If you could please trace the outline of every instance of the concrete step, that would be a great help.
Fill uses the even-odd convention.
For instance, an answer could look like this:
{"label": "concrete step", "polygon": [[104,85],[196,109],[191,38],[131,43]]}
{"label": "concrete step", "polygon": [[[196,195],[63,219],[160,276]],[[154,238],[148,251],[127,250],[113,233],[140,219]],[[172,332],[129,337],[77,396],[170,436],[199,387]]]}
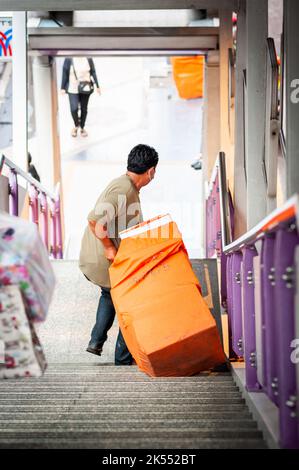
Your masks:
{"label": "concrete step", "polygon": [[[134,404],[118,403],[111,403],[99,404],[96,406],[93,404],[84,404],[76,402],[74,403],[65,403],[63,404],[53,403],[52,408],[48,406],[46,409],[47,411],[68,412],[72,412],[77,411],[83,413],[85,412],[90,414],[106,412],[123,411],[130,413],[134,411],[140,412],[149,412],[154,409],[152,403],[147,404],[146,402]],[[163,403],[158,406],[155,406],[154,411],[161,412],[167,411],[174,412],[182,411],[185,412],[200,412],[204,410],[207,412],[213,411],[218,412],[222,412],[224,408],[222,404],[204,404],[204,408],[201,404],[187,404],[180,402],[175,404],[171,403]],[[44,411],[46,405],[37,403],[25,404],[21,403],[8,404],[5,406],[5,410],[13,413],[25,412]],[[225,410],[231,412],[242,412],[247,411],[247,408],[245,404],[226,404]]]}
{"label": "concrete step", "polygon": [[[35,431],[52,432],[54,427],[56,431],[62,432],[75,431],[79,425],[81,430],[87,433],[90,429],[91,425],[94,432],[110,430],[125,430],[129,427],[131,431],[144,429],[144,416],[141,421],[139,417],[131,418],[131,416],[123,419],[109,419],[112,417],[85,420],[81,419],[70,419],[69,417],[57,419],[48,419],[42,423],[34,419],[10,420],[9,432],[16,432],[31,431],[33,425]],[[238,419],[229,420],[221,419],[210,420],[209,418],[198,420],[194,417],[188,418],[180,418],[166,419],[158,418],[146,418],[146,426],[148,430],[152,428],[159,430],[166,428],[169,430],[178,428],[186,430],[207,430],[218,429],[248,430],[257,429],[256,423],[250,418],[246,420]],[[0,425],[0,432],[5,432],[7,425]]]}
{"label": "concrete step", "polygon": [[[150,411],[146,412],[130,411],[129,417],[127,411],[114,411],[112,414],[107,411],[103,411],[99,413],[93,413],[92,419],[97,420],[108,420],[112,422],[116,421],[131,420],[152,420],[156,419],[171,420],[175,419],[179,420],[206,420],[208,417],[210,421],[238,421],[242,420],[247,421],[252,419],[252,415],[247,410],[243,411],[230,412],[204,411],[203,412],[193,411],[188,412],[182,411],[170,412],[166,410],[160,410],[158,411]],[[26,410],[20,410],[18,414],[11,419],[11,411],[0,412],[0,420],[9,420],[10,424],[20,421],[29,422],[29,421],[46,422],[58,420],[63,421],[82,421],[91,419],[89,413],[78,411],[51,411],[53,410],[42,411],[44,410],[31,412]]]}
{"label": "concrete step", "polygon": [[[177,390],[173,389],[169,390],[164,390],[162,389],[156,390],[153,386],[148,389],[138,390],[127,390],[127,388],[123,388],[123,390],[102,389],[98,390],[92,390],[70,391],[70,392],[58,390],[52,391],[42,391],[10,391],[8,395],[7,391],[0,392],[0,399],[4,399],[9,398],[9,400],[17,399],[18,400],[44,400],[67,399],[71,400],[84,398],[86,400],[97,400],[103,398],[111,398],[111,394],[113,393],[113,398],[127,398],[131,400],[137,398],[160,398],[163,391],[163,399],[173,399],[197,398],[199,394],[202,399],[207,399],[211,398],[211,391],[195,390]],[[227,400],[232,403],[236,399],[238,403],[241,395],[236,391],[232,391],[226,392],[216,391],[212,395],[213,399],[218,399]]]}
{"label": "concrete step", "polygon": [[210,429],[206,427],[204,429],[192,428],[185,428],[177,426],[169,427],[163,429],[155,427],[150,429],[144,427],[137,430],[132,430],[127,428],[122,430],[116,429],[108,429],[90,430],[83,431],[77,427],[73,429],[62,429],[57,426],[47,431],[32,429],[27,429],[23,431],[17,431],[13,429],[0,430],[0,439],[7,437],[18,439],[31,438],[42,440],[58,437],[72,439],[78,442],[82,439],[102,439],[109,438],[113,441],[129,438],[139,438],[142,434],[142,438],[157,439],[171,438],[175,439],[184,438],[192,439],[197,438],[220,438],[224,437],[233,439],[236,438],[262,438],[261,431],[254,429],[242,429],[238,427],[234,429],[221,428],[215,429]]}
{"label": "concrete step", "polygon": [[170,392],[174,391],[195,392],[207,393],[212,391],[219,394],[226,393],[238,393],[238,389],[235,385],[219,383],[215,386],[215,384],[190,382],[172,383],[166,382],[162,383],[144,382],[137,382],[120,381],[110,382],[112,381],[104,383],[100,382],[95,384],[86,382],[81,384],[70,384],[70,382],[54,385],[50,383],[37,383],[36,385],[23,383],[22,386],[22,391],[18,391],[16,385],[8,384],[1,385],[0,391],[0,395],[10,393],[45,393],[43,392],[51,393],[55,392],[64,393],[69,393],[70,385],[72,393],[78,393],[82,392],[93,393],[95,390],[98,394],[103,391],[114,392],[126,390],[127,391],[136,391],[140,392],[153,390],[158,391]]}
{"label": "concrete step", "polygon": [[144,438],[139,436],[138,438],[124,438],[117,441],[113,441],[109,438],[99,440],[97,439],[82,439],[78,442],[71,439],[59,438],[48,438],[47,441],[38,441],[29,437],[24,439],[6,438],[4,440],[0,438],[0,449],[41,449],[132,449],[265,449],[266,446],[263,440],[252,438],[234,438],[236,439],[226,438],[215,439],[207,438],[196,438],[188,439],[180,437],[179,439],[169,438],[158,439],[154,438]]}
{"label": "concrete step", "polygon": [[168,449],[259,448],[265,448],[265,442],[242,397],[232,379],[230,373],[207,373],[189,377],[150,378],[140,371],[136,366],[120,367],[112,365],[96,365],[52,364],[41,379],[8,380],[0,382],[0,448],[68,448],[72,449],[87,448],[118,449],[146,448]]}

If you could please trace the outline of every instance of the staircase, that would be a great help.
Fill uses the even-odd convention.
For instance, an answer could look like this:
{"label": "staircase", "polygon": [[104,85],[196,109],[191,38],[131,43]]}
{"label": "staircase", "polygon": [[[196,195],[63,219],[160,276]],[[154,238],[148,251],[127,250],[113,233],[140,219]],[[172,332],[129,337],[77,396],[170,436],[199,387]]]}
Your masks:
{"label": "staircase", "polygon": [[90,330],[93,325],[99,292],[97,288],[86,281],[78,270],[76,262],[57,261],[53,264],[57,279],[56,290],[47,321],[37,328],[50,365],[41,379],[7,380],[0,382],[0,448],[72,448],[131,449],[135,448],[184,449],[254,449],[267,447],[262,436],[229,372],[202,373],[194,377],[170,378],[151,378],[138,370],[137,366],[113,366],[114,347],[118,328],[115,322],[102,356],[98,358],[85,352]]}
{"label": "staircase", "polygon": [[262,437],[229,373],[202,374],[186,378],[150,378],[138,371],[137,366],[89,365],[52,364],[42,379],[8,380],[0,384],[0,448],[100,448],[108,449],[157,448],[213,449],[234,448],[253,449],[266,447]]}

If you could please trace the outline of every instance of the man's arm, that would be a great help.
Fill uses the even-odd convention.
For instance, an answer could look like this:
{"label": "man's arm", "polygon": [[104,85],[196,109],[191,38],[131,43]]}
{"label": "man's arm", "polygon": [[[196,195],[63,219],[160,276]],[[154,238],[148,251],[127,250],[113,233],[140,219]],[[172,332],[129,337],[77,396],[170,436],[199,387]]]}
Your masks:
{"label": "man's arm", "polygon": [[89,221],[89,226],[92,231],[96,237],[100,240],[103,245],[106,258],[110,261],[113,262],[117,252],[117,250],[115,246],[111,240],[107,235],[107,225],[103,225],[94,221]]}

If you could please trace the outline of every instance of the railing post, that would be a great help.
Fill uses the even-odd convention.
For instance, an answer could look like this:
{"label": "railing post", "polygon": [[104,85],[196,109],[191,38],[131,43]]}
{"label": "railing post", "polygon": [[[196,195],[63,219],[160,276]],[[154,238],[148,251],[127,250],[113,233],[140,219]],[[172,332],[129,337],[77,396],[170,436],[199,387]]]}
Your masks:
{"label": "railing post", "polygon": [[215,197],[216,201],[215,212],[216,212],[215,217],[215,221],[216,241],[216,248],[217,256],[220,256],[222,250],[222,246],[221,225],[221,218],[220,199],[219,178],[219,171],[218,169],[215,184]]}
{"label": "railing post", "polygon": [[48,251],[49,249],[49,243],[48,222],[48,204],[47,197],[45,193],[40,193],[40,198],[41,214],[42,214],[41,218],[42,222],[42,227],[41,232],[42,238],[47,249]]}
{"label": "railing post", "polygon": [[38,192],[36,188],[32,185],[29,185],[29,199],[30,213],[30,217],[31,221],[35,223],[37,225],[39,225],[38,203]]}
{"label": "railing post", "polygon": [[275,300],[278,331],[277,343],[278,355],[278,393],[280,420],[280,442],[283,448],[297,448],[299,443],[297,423],[296,402],[298,398],[297,394],[296,373],[295,365],[291,360],[291,355],[292,351],[291,344],[295,337],[295,268],[294,264],[295,250],[299,243],[299,239],[295,222],[293,221],[288,223],[282,223],[279,227],[276,240],[274,258],[275,256]]}
{"label": "railing post", "polygon": [[50,207],[51,227],[51,238],[50,253],[55,260],[57,257],[57,225],[55,201],[51,200]]}
{"label": "railing post", "polygon": [[57,252],[57,258],[61,259],[63,258],[62,239],[62,234],[61,215],[61,211],[60,198],[59,193],[55,202],[56,225],[56,231],[57,229],[56,235],[57,249],[56,254]]}
{"label": "railing post", "polygon": [[10,169],[9,172],[9,211],[11,215],[18,216],[19,209],[18,206],[18,187],[17,176],[16,172],[12,169]]}
{"label": "railing post", "polygon": [[233,304],[232,281],[232,255],[228,255],[227,258],[226,268],[227,290],[227,309],[228,319],[229,353],[229,358],[236,358],[236,356],[233,350],[232,345],[232,333],[233,311]]}
{"label": "railing post", "polygon": [[207,259],[209,256],[209,198],[207,198],[205,202],[205,209],[206,213],[205,222],[205,230],[206,234],[205,241],[205,252]]}
{"label": "railing post", "polygon": [[243,349],[242,316],[242,299],[241,278],[242,252],[234,252],[232,255],[232,295],[233,299],[232,306],[232,348],[237,356],[243,356]]}
{"label": "railing post", "polygon": [[223,308],[227,311],[227,257],[222,251],[221,253],[221,304]]}
{"label": "railing post", "polygon": [[275,313],[275,300],[274,296],[275,292],[275,276],[274,259],[275,237],[275,233],[265,234],[262,244],[261,259],[261,285],[262,307],[262,315],[264,323],[263,336],[263,356],[265,360],[263,366],[264,366],[265,376],[264,378],[266,385],[267,394],[272,401],[278,406],[278,361],[277,340],[278,336],[277,319]]}
{"label": "railing post", "polygon": [[243,251],[242,280],[243,310],[243,315],[244,333],[243,337],[244,343],[243,347],[245,363],[246,387],[248,391],[252,392],[261,390],[261,386],[258,382],[257,376],[256,353],[255,313],[254,285],[253,264],[253,259],[257,254],[256,248],[253,246],[244,246]]}

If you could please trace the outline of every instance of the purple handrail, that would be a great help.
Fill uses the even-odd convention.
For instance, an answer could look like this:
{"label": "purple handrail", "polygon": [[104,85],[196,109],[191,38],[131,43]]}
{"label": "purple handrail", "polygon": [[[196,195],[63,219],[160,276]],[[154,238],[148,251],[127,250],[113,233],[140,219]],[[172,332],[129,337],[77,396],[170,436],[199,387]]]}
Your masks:
{"label": "purple handrail", "polygon": [[[41,236],[46,247],[51,257],[61,259],[63,258],[62,228],[61,217],[61,204],[59,191],[60,187],[59,183],[56,185],[55,192],[51,192],[43,187],[39,182],[12,162],[11,160],[2,155],[0,162],[0,175],[5,164],[9,169],[9,213],[15,216],[19,216],[18,193],[18,176],[24,178],[29,185],[28,192],[29,197],[30,219],[33,222],[39,227],[41,224]],[[49,225],[51,233],[51,242],[49,247]]]}
{"label": "purple handrail", "polygon": [[[222,304],[228,313],[229,351],[230,358],[244,355],[245,365],[246,389],[251,392],[265,393],[278,408],[280,436],[280,445],[284,448],[299,448],[299,421],[296,409],[298,397],[296,378],[296,365],[291,360],[291,344],[296,335],[295,326],[295,297],[296,293],[295,284],[296,250],[299,246],[298,221],[299,194],[295,194],[283,207],[275,210],[255,227],[237,240],[226,244],[222,232],[227,229],[226,215],[230,212],[230,223],[233,224],[233,209],[229,198],[224,199],[223,194],[227,189],[224,180],[221,176],[221,165],[225,163],[222,156],[222,161],[218,158],[213,172],[206,204],[206,243],[208,256],[218,256],[221,261],[221,292]],[[214,182],[219,182],[219,189],[214,204],[221,212],[222,243],[219,251],[217,247],[216,227],[218,226],[217,211],[211,211],[211,202],[215,196]],[[255,282],[261,282],[261,294],[260,305],[256,304]],[[256,344],[256,331],[260,331],[261,345]],[[261,258],[257,264],[259,272],[254,269],[256,256]],[[256,317],[256,307],[260,310],[259,321]]]}

